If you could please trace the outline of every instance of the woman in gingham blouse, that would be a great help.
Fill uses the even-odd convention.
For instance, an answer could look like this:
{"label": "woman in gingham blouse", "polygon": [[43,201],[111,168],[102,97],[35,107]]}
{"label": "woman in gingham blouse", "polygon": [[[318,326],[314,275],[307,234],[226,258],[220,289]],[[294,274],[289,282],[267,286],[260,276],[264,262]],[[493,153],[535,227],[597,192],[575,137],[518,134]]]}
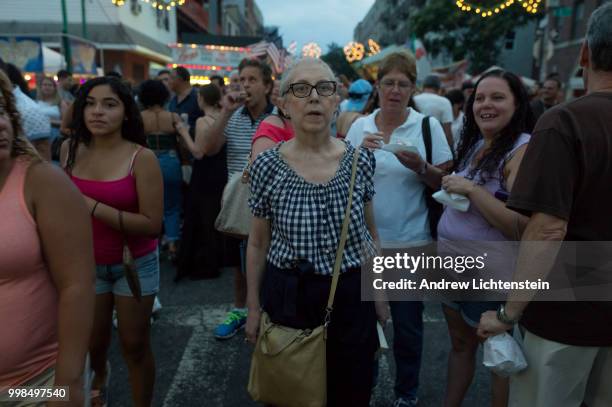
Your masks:
{"label": "woman in gingham blouse", "polygon": [[359,151],[347,144],[336,174],[330,181],[324,184],[315,184],[306,181],[287,164],[280,153],[282,144],[261,154],[255,162],[252,168],[250,207],[255,217],[269,220],[272,227],[272,237],[266,261],[281,269],[291,269],[299,259],[309,259],[313,264],[315,273],[325,275],[332,274],[338,244],[347,201],[352,167],[353,154],[360,154],[356,177],[350,223],[342,262],[341,273],[360,266],[364,257],[372,256],[375,252],[375,245],[367,228],[364,213],[365,206],[372,200],[374,189],[372,180],[374,169],[374,158],[371,151],[363,149]]}
{"label": "woman in gingham blouse", "polygon": [[339,103],[334,75],[326,64],[320,60],[303,59],[287,72],[281,84],[281,107],[291,118],[296,137],[260,154],[251,167],[251,197],[248,203],[254,216],[249,237],[247,255],[248,315],[246,328],[247,340],[256,343],[262,307],[274,322],[300,329],[313,328],[323,323],[335,258],[348,199],[353,157],[359,155],[349,227],[327,341],[328,406],[344,405],[365,406],[369,404],[373,376],[374,354],[377,348],[376,320],[386,321],[388,314],[386,304],[360,301],[360,269],[363,262],[375,254],[378,240],[372,212],[374,157],[369,150],[355,148],[340,140],[330,137],[330,123]]}

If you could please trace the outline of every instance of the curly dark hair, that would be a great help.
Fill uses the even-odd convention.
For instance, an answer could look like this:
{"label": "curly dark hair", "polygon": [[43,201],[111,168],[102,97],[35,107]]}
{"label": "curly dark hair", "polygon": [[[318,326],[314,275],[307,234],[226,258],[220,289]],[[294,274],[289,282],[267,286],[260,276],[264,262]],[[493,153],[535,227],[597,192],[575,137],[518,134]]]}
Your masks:
{"label": "curly dark hair", "polygon": [[79,88],[74,104],[71,127],[72,135],[70,140],[68,157],[66,166],[69,171],[74,164],[77,148],[80,143],[89,145],[93,136],[85,124],[84,112],[86,105],[87,97],[93,88],[105,85],[109,86],[114,94],[118,96],[124,106],[124,118],[121,130],[122,137],[125,139],[143,146],[147,146],[141,114],[130,90],[122,81],[116,78],[107,76],[92,79],[88,81]]}
{"label": "curly dark hair", "polygon": [[464,125],[461,134],[461,140],[458,146],[455,170],[459,171],[464,169],[470,165],[469,160],[477,143],[482,137],[480,130],[476,122],[473,110],[474,101],[479,85],[484,79],[493,77],[505,80],[514,96],[516,109],[509,123],[500,132],[484,155],[469,172],[468,177],[474,179],[479,170],[481,175],[478,182],[483,185],[488,179],[497,177],[499,165],[511,150],[519,137],[523,133],[531,133],[536,122],[529,102],[528,94],[519,77],[510,72],[499,70],[493,70],[483,75],[475,85],[475,90],[468,99],[465,111]]}
{"label": "curly dark hair", "polygon": [[11,152],[10,154],[12,158],[23,156],[28,156],[33,159],[40,160],[38,153],[28,140],[22,130],[21,118],[16,106],[15,98],[12,91],[13,87],[12,83],[1,67],[2,67],[2,61],[0,58],[0,111],[3,109],[9,117],[13,133],[13,139]]}
{"label": "curly dark hair", "polygon": [[149,108],[155,106],[162,106],[166,103],[170,96],[169,92],[165,85],[161,81],[157,80],[146,80],[140,85],[139,90],[139,100],[145,108]]}

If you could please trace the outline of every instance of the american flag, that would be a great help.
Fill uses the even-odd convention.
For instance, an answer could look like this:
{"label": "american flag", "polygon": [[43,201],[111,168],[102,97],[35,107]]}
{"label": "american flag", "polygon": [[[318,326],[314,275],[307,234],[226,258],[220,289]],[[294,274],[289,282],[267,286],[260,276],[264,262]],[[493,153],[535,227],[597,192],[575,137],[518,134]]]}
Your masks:
{"label": "american flag", "polygon": [[261,41],[257,43],[250,46],[250,57],[257,57],[268,56],[273,64],[276,71],[281,72],[283,68],[281,53],[278,49],[274,43],[270,43],[265,41]]}

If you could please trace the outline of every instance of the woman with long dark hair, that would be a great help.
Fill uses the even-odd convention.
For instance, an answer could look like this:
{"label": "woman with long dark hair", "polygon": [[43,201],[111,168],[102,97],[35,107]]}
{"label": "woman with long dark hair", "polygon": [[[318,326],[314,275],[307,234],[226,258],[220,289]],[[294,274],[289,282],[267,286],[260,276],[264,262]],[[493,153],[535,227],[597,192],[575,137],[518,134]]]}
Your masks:
{"label": "woman with long dark hair", "polygon": [[223,262],[224,246],[223,248],[224,236],[216,230],[214,226],[215,220],[221,208],[221,199],[224,187],[227,180],[226,157],[225,147],[216,155],[204,156],[204,138],[220,115],[221,90],[213,83],[200,88],[198,94],[198,102],[200,109],[206,114],[197,120],[194,140],[190,136],[187,126],[180,121],[175,124],[177,132],[181,137],[184,144],[194,157],[192,174],[186,200],[184,222],[176,276],[177,281],[186,276],[192,279],[218,278]]}
{"label": "woman with long dark hair", "polygon": [[178,135],[175,129],[175,124],[181,120],[178,114],[167,111],[164,107],[170,97],[170,93],[162,82],[157,80],[147,80],[140,85],[139,92],[139,100],[145,109],[141,113],[148,145],[155,153],[161,166],[164,182],[164,239],[167,246],[169,260],[175,262],[177,254],[177,242],[180,236],[180,226],[182,203],[182,174],[179,153]]}
{"label": "woman with long dark hair", "polygon": [[[529,140],[534,122],[527,94],[519,78],[510,72],[495,70],[482,76],[476,84],[475,91],[469,98],[465,112],[466,117],[457,153],[456,174],[442,178],[442,188],[448,192],[464,195],[470,199],[470,207],[465,213],[447,206],[438,225],[439,251],[450,251],[444,254],[466,255],[466,253],[453,253],[452,242],[466,241],[499,242],[517,239],[528,218],[507,208],[504,201],[511,189]],[[460,406],[472,380],[479,341],[476,331],[482,313],[497,309],[500,303],[489,301],[447,301],[443,307],[452,343],[448,366],[448,378],[444,406]],[[508,405],[508,379],[492,374],[492,405],[497,407]],[[504,252],[497,249],[487,253],[487,272],[492,271],[498,275],[509,272]]]}
{"label": "woman with long dark hair", "polygon": [[[150,319],[154,297],[159,287],[159,267],[157,239],[161,229],[163,209],[163,180],[158,160],[152,151],[144,147],[146,143],[141,115],[130,91],[119,79],[107,77],[101,77],[89,81],[81,87],[74,104],[71,140],[62,146],[62,162],[73,181],[85,197],[92,219],[96,268],[96,302],[94,324],[89,351],[94,377],[92,384],[92,406],[106,406],[109,372],[107,354],[111,338],[111,320],[114,306],[117,311],[119,339],[128,368],[134,406],[150,406],[152,400],[155,370],[150,341]],[[134,260],[137,275],[127,272],[124,266],[124,243],[128,246]],[[140,286],[140,294],[135,288],[136,278]]]}

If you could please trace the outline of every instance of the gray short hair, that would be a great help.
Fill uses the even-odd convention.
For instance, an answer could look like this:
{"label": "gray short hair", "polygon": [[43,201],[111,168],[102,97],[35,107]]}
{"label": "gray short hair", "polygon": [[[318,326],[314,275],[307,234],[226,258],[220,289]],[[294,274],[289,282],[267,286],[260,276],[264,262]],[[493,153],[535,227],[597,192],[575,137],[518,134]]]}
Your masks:
{"label": "gray short hair", "polygon": [[586,38],[590,53],[593,70],[612,71],[612,2],[608,1],[607,3],[599,7],[594,11],[589,20]]}
{"label": "gray short hair", "polygon": [[306,57],[299,60],[294,63],[283,73],[282,78],[280,84],[280,96],[283,96],[288,90],[289,86],[294,79],[296,73],[299,68],[304,66],[311,65],[318,65],[328,72],[330,81],[338,82],[337,81],[336,77],[329,65],[322,60],[317,58]]}

